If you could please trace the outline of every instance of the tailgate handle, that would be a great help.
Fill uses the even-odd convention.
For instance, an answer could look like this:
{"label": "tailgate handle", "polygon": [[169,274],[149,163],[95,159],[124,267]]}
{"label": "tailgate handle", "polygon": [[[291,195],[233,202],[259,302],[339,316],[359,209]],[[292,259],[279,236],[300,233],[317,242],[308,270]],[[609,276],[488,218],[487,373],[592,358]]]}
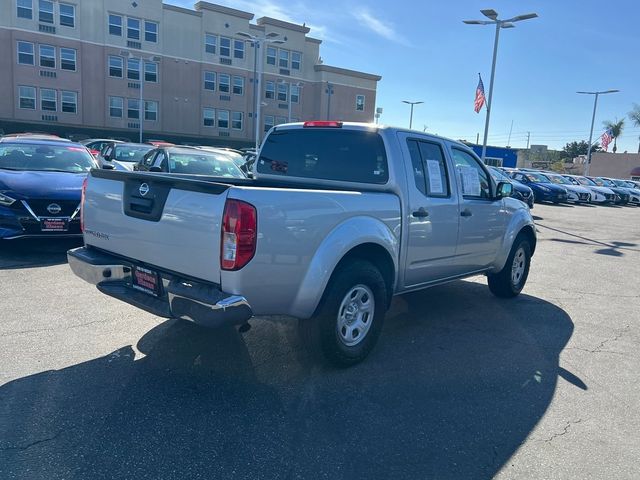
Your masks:
{"label": "tailgate handle", "polygon": [[136,198],[132,198],[129,205],[131,210],[142,213],[146,213],[148,214],[152,212],[153,206],[153,201],[149,199]]}

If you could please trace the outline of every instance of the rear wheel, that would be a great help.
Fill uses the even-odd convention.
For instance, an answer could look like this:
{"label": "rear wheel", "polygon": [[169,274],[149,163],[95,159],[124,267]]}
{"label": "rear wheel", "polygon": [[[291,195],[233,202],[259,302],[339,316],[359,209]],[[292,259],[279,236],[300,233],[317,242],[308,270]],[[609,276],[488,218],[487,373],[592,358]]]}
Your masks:
{"label": "rear wheel", "polygon": [[527,280],[530,266],[531,254],[531,248],[529,242],[525,236],[518,236],[512,247],[510,254],[505,265],[501,271],[495,274],[488,274],[488,285],[491,292],[498,297],[509,298],[517,296],[522,290]]}
{"label": "rear wheel", "polygon": [[303,340],[312,353],[319,354],[331,364],[342,367],[350,366],[358,363],[366,357],[376,344],[381,331],[387,307],[387,290],[385,282],[378,269],[368,262],[357,260],[339,268],[332,277],[317,312],[312,318],[300,321],[300,328]]}

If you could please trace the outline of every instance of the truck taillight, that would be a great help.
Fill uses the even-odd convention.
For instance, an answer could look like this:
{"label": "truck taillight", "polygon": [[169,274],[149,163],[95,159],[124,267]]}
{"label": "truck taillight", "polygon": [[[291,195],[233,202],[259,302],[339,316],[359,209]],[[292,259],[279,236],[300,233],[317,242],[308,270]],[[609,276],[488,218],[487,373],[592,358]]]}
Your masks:
{"label": "truck taillight", "polygon": [[248,203],[241,201],[232,199],[228,199],[225,205],[222,224],[221,243],[221,268],[224,270],[238,270],[244,267],[253,257],[256,250],[257,228],[257,213],[255,207]]}
{"label": "truck taillight", "polygon": [[88,180],[89,179],[85,177],[83,181],[81,192],[80,213],[80,228],[83,233],[84,231],[84,208],[86,191]]}

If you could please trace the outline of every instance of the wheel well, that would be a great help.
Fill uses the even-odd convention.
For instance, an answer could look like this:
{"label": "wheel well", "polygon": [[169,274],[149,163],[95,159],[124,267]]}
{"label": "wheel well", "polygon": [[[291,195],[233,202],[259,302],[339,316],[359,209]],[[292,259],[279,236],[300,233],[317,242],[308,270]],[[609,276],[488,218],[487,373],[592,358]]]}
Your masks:
{"label": "wheel well", "polygon": [[388,294],[389,302],[393,294],[393,290],[395,282],[395,266],[391,256],[385,248],[377,244],[371,243],[366,243],[353,248],[344,255],[334,270],[334,272],[355,259],[365,260],[373,264],[380,272],[385,282]]}
{"label": "wheel well", "polygon": [[537,242],[534,227],[528,225],[524,227],[523,228],[518,235],[519,236],[525,236],[529,241],[531,248],[531,255],[533,256],[534,253],[536,248],[536,244]]}

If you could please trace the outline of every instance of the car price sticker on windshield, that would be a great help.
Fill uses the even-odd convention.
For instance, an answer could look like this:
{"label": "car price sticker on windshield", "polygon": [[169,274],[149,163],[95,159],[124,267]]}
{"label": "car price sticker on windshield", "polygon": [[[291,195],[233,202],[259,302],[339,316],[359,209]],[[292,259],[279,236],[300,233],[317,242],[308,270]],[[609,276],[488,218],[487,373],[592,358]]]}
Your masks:
{"label": "car price sticker on windshield", "polygon": [[458,168],[461,176],[463,195],[476,196],[480,196],[481,192],[481,188],[479,175],[477,169],[470,166],[459,166]]}
{"label": "car price sticker on windshield", "polygon": [[440,194],[444,193],[443,187],[441,166],[439,160],[426,160],[429,178],[429,186],[430,194]]}

